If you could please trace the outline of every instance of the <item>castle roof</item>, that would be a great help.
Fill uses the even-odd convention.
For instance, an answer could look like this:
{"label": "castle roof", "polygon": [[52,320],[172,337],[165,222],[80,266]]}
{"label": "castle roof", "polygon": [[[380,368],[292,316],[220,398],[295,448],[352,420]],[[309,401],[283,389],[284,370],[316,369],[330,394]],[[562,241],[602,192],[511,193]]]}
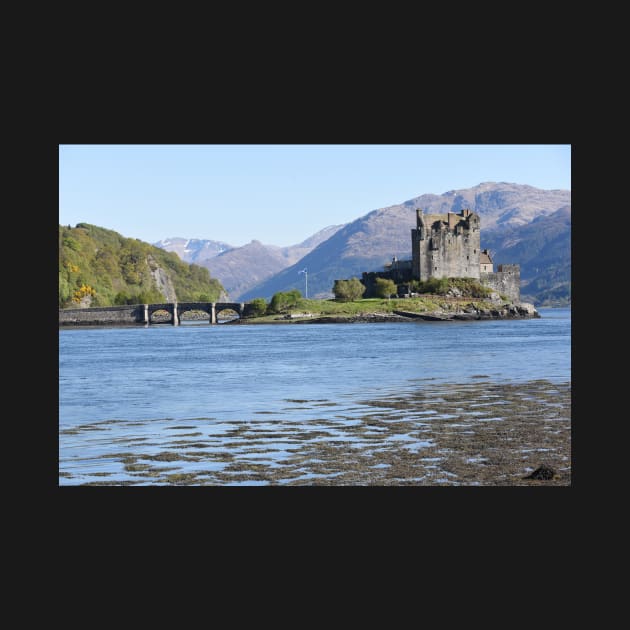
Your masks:
{"label": "castle roof", "polygon": [[488,251],[486,250],[485,250],[480,253],[480,258],[479,260],[480,264],[492,264],[493,262],[489,255]]}

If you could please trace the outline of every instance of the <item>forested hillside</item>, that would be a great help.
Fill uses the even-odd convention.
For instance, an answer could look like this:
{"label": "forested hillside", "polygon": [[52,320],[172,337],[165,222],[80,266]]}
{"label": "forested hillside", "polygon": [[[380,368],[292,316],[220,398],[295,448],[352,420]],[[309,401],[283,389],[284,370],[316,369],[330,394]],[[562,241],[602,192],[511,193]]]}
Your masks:
{"label": "forested hillside", "polygon": [[177,255],[136,239],[126,238],[116,232],[85,223],[80,223],[73,227],[59,225],[59,307],[104,306],[171,301],[217,301],[223,292],[223,287],[219,281],[211,277],[207,269],[198,265],[185,263]]}

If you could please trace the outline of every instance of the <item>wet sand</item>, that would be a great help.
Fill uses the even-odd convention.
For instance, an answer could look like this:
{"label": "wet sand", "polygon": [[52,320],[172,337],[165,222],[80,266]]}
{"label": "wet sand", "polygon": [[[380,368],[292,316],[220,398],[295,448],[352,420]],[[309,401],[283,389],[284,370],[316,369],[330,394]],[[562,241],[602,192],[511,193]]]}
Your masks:
{"label": "wet sand", "polygon": [[[555,383],[544,380],[515,383],[495,383],[480,373],[468,383],[455,385],[433,384],[429,378],[419,381],[416,389],[382,398],[367,399],[350,404],[325,400],[285,400],[294,418],[289,420],[276,413],[260,411],[253,417],[237,421],[222,421],[216,418],[151,421],[107,420],[60,431],[60,484],[87,485],[430,485],[571,485],[571,382]],[[79,459],[62,456],[64,450],[71,451],[73,443],[87,444],[94,443],[93,455]],[[524,478],[543,464],[555,470],[553,479],[537,480]],[[296,410],[303,410],[305,420],[294,420]]]}

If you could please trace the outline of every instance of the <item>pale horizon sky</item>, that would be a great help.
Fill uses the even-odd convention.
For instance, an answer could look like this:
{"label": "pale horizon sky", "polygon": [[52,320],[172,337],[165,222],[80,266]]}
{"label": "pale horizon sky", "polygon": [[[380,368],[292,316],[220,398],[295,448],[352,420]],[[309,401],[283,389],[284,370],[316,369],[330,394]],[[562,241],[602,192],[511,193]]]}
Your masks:
{"label": "pale horizon sky", "polygon": [[488,182],[527,184],[541,189],[571,189],[571,145],[66,145],[59,145],[59,223],[73,226],[82,221],[151,243],[173,237],[209,239],[239,247],[255,239],[269,245],[287,246],[298,244],[324,227],[350,222],[376,209],[400,203],[426,193],[439,194]]}

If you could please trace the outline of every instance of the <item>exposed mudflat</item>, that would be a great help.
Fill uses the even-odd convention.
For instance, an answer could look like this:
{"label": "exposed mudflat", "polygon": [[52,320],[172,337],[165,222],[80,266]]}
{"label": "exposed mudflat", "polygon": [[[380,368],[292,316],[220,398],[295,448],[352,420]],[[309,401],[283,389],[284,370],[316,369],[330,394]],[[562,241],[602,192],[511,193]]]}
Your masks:
{"label": "exposed mudflat", "polygon": [[[514,383],[496,383],[479,373],[467,384],[447,385],[423,379],[413,391],[349,404],[332,400],[286,400],[292,420],[260,409],[254,416],[237,421],[222,421],[217,418],[164,419],[143,421],[110,420],[77,426],[60,432],[70,452],[74,443],[93,452],[89,458],[64,457],[60,462],[60,485],[465,485],[571,485],[571,382],[557,383],[542,380]],[[542,465],[554,470],[552,479],[528,479],[524,478]],[[295,410],[303,410],[303,420],[295,420]]]}

